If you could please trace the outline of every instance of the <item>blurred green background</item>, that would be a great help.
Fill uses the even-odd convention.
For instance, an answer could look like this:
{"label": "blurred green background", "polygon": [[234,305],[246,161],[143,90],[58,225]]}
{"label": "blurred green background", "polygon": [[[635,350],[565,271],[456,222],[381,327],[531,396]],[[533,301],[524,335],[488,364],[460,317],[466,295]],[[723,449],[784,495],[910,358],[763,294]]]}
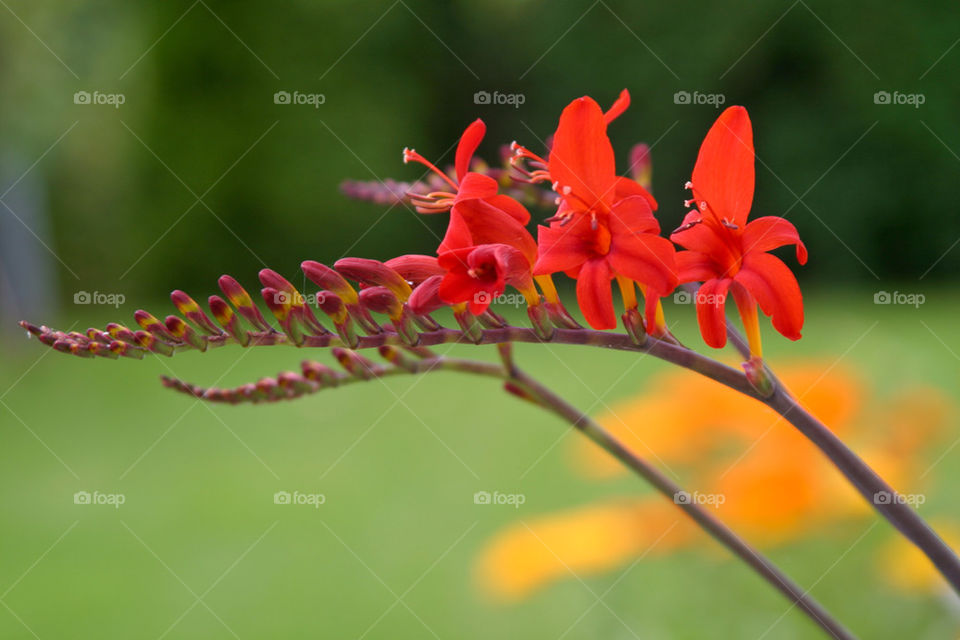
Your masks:
{"label": "blurred green background", "polygon": [[[472,584],[469,564],[485,537],[517,514],[477,510],[470,499],[475,490],[523,488],[531,515],[609,495],[610,486],[584,486],[550,447],[564,426],[498,393],[493,384],[450,377],[388,383],[404,402],[379,387],[361,386],[286,406],[206,409],[158,388],[156,376],[172,371],[198,383],[236,384],[294,366],[301,354],[270,350],[108,364],[49,356],[12,327],[22,317],[67,329],[128,320],[137,307],[167,314],[166,291],[182,287],[202,300],[225,272],[252,286],[262,266],[293,275],[301,261],[433,252],[445,220],[348,200],[338,191],[341,180],[417,179],[422,172],[400,161],[404,145],[445,163],[463,127],[479,115],[489,126],[481,153],[495,161],[499,145],[516,139],[537,150],[569,99],[588,93],[606,105],[626,86],[634,103],[611,129],[621,168],[634,142],[653,143],[654,183],[664,229],[681,221],[683,190],[703,135],[719,112],[712,104],[685,104],[678,92],[749,107],[759,156],[754,215],[784,215],[795,223],[811,252],[810,263],[796,272],[810,299],[804,342],[767,338],[774,356],[815,355],[852,361],[889,389],[901,378],[928,382],[957,397],[956,271],[960,263],[960,223],[953,192],[960,167],[957,4],[952,3],[707,2],[375,1],[269,3],[206,0],[144,3],[2,0],[0,12],[0,350],[3,519],[0,544],[0,637],[159,637],[200,596],[204,597],[165,637],[238,637],[359,636],[463,534],[451,551],[365,637],[443,637],[558,637],[596,599],[576,581],[551,588],[525,604],[505,607],[487,602]],[[740,566],[684,555],[647,562],[613,590],[606,601],[639,637],[759,636],[784,611],[784,603]],[[872,580],[869,544],[891,534],[880,527],[813,590],[864,637],[941,637],[956,626],[940,603],[890,592]],[[647,361],[613,385],[633,361],[626,355],[560,350],[565,362],[610,402],[630,396],[661,366]],[[813,584],[859,531],[773,554],[803,584]],[[595,397],[551,355],[523,348],[526,364],[583,407]],[[597,606],[567,637],[634,637],[606,608]],[[317,488],[329,498],[321,511],[276,511],[274,491]],[[78,509],[69,496],[83,490],[123,491],[129,500],[120,510]],[[940,494],[923,508],[947,515],[960,511],[953,464],[943,463]],[[767,637],[817,637],[807,622],[793,611]],[[872,305],[878,290],[923,294],[922,307]],[[121,307],[73,304],[79,290],[123,295]],[[277,91],[324,95],[321,106],[274,103]],[[475,104],[479,91],[523,95],[523,105]],[[688,308],[671,310],[689,343],[700,345]],[[79,91],[124,104],[83,104]],[[627,494],[644,489],[629,480],[614,490]],[[601,594],[616,577],[588,581]],[[215,581],[263,535],[224,580]],[[533,474],[523,472],[548,449]]]}

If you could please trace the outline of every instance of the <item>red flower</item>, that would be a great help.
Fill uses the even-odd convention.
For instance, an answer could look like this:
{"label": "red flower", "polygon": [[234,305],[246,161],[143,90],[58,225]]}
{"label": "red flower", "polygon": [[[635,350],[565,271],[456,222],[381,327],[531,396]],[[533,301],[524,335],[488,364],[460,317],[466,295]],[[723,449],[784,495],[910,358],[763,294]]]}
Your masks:
{"label": "red flower", "polygon": [[505,244],[515,247],[533,264],[536,258],[536,243],[526,228],[531,216],[523,205],[507,195],[499,194],[497,181],[486,175],[468,171],[474,153],[485,133],[485,124],[479,119],[470,124],[462,135],[456,152],[455,163],[456,182],[413,149],[404,149],[404,162],[414,161],[427,166],[450,185],[455,193],[435,192],[425,196],[411,195],[419,213],[439,213],[450,210],[451,216],[446,234],[438,249],[439,253],[462,247],[486,244]]}
{"label": "red flower", "polygon": [[439,266],[446,270],[437,292],[440,299],[449,304],[466,303],[470,312],[476,315],[485,312],[492,301],[504,292],[506,285],[514,286],[523,293],[529,304],[539,304],[539,297],[534,286],[527,258],[517,248],[504,244],[485,244],[452,250],[439,254]]}
{"label": "red flower", "polygon": [[559,210],[548,227],[539,227],[539,256],[533,272],[540,275],[563,271],[577,279],[578,303],[588,323],[596,329],[612,329],[617,325],[613,304],[610,281],[616,276],[641,283],[645,288],[648,327],[653,327],[659,298],[669,293],[677,284],[673,245],[658,235],[660,227],[652,212],[657,203],[644,188],[633,180],[616,175],[613,150],[606,132],[607,123],[622,112],[630,101],[625,90],[606,115],[594,100],[585,96],[572,102],[562,113],[547,163],[522,148],[518,148],[518,155],[546,165],[548,169],[534,178],[552,180],[554,189],[560,196]]}
{"label": "red flower", "polygon": [[780,217],[773,216],[761,217],[747,223],[754,191],[755,161],[751,124],[746,109],[740,106],[733,106],[724,111],[709,131],[701,147],[691,181],[686,186],[692,190],[695,209],[687,214],[683,225],[671,235],[671,239],[688,250],[677,253],[680,282],[703,281],[697,296],[697,314],[702,336],[708,345],[719,349],[726,344],[725,305],[727,293],[732,292],[746,329],[753,356],[762,355],[756,307],[772,318],[773,326],[783,335],[793,340],[800,339],[803,322],[802,295],[794,275],[781,260],[766,252],[793,243],[800,265],[807,261],[807,252],[793,224]]}

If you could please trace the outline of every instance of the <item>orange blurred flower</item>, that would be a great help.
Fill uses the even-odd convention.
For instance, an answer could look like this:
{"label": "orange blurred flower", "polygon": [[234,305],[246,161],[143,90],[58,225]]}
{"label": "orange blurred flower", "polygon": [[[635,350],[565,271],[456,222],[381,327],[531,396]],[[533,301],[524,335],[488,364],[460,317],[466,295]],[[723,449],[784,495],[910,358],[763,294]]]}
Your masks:
{"label": "orange blurred flower", "polygon": [[[673,372],[654,379],[647,390],[597,419],[639,456],[664,463],[683,478],[681,483],[737,532],[759,547],[782,545],[807,536],[826,525],[870,516],[870,508],[820,452],[775,412],[708,379],[689,372]],[[702,543],[706,536],[660,495],[583,506],[508,526],[490,539],[477,560],[477,574],[484,589],[500,599],[517,600],[560,578],[607,571],[647,554],[663,554]],[[811,362],[783,368],[782,379],[807,409],[851,443],[860,454],[898,489],[907,493],[917,488],[908,484],[925,471],[918,467],[923,449],[938,439],[953,406],[938,390],[924,386],[905,390],[892,397],[870,396],[856,373],[830,363]],[[590,441],[578,439],[571,455],[575,468],[587,477],[600,481],[629,472]],[[927,561],[921,556],[914,561],[922,566]]]}

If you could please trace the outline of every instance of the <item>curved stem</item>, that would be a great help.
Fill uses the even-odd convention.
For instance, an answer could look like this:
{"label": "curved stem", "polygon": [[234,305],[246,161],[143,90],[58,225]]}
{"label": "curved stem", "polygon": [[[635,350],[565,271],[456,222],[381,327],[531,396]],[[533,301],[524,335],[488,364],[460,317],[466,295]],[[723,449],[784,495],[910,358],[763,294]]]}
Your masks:
{"label": "curved stem", "polygon": [[825,425],[808,412],[778,382],[775,392],[765,403],[796,427],[802,434],[823,452],[876,510],[925,554],[959,594],[960,592],[960,565],[954,552],[907,502]]}
{"label": "curved stem", "polygon": [[[825,454],[873,507],[889,522],[927,556],[956,592],[960,594],[960,564],[955,553],[917,513],[864,461],[857,455],[825,425],[803,408],[767,366],[767,373],[774,381],[774,393],[763,401],[789,422]],[[732,344],[743,357],[750,359],[750,351],[745,340],[728,318],[727,332]]]}
{"label": "curved stem", "polygon": [[769,560],[702,507],[688,500],[678,500],[676,496],[685,494],[682,488],[645,460],[637,456],[600,425],[522,371],[516,370],[511,379],[522,386],[540,400],[543,407],[557,414],[652,485],[656,490],[669,499],[681,510],[716,540],[748,565],[766,581],[779,591],[833,638],[848,639],[855,637],[843,625],[832,617],[820,604]]}

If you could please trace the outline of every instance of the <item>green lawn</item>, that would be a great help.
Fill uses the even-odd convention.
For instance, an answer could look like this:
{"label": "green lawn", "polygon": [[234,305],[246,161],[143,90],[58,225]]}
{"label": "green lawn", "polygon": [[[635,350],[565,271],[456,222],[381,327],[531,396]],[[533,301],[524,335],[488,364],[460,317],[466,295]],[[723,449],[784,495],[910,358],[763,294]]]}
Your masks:
{"label": "green lawn", "polygon": [[[495,604],[478,591],[471,574],[474,557],[486,539],[504,524],[603,498],[648,492],[640,481],[586,482],[569,469],[567,427],[542,411],[503,394],[492,381],[445,373],[359,384],[289,403],[238,407],[202,404],[159,387],[157,376],[170,373],[201,384],[234,385],[295,367],[304,354],[282,347],[245,350],[231,348],[161,359],[106,361],[65,357],[27,340],[5,346],[0,373],[0,504],[0,638],[227,638],[234,637],[424,638],[758,638],[782,616],[765,638],[820,638],[812,625],[749,571],[720,552],[680,554],[641,561],[596,604],[623,571],[557,583],[518,605]],[[797,357],[840,358],[858,367],[882,393],[907,381],[933,383],[957,399],[960,344],[956,321],[960,306],[956,291],[929,291],[923,307],[875,306],[872,292],[831,292],[810,297],[804,340],[795,344],[766,332],[767,354],[772,363]],[[774,550],[774,560],[864,638],[944,638],[960,626],[940,601],[893,591],[878,578],[874,551],[893,534],[883,523],[854,545],[864,526],[832,529],[817,538]],[[643,389],[644,380],[669,366],[652,358],[573,347],[517,346],[519,361],[579,407],[599,409]],[[960,516],[960,446],[938,464],[923,515]],[[480,489],[526,494],[523,507],[475,506],[472,495]],[[282,490],[325,494],[321,507],[274,505],[273,494]],[[700,346],[690,308],[667,308],[682,340]],[[72,494],[81,490],[124,494],[123,506],[75,505]],[[79,319],[78,328],[132,316],[130,305],[120,316],[107,307]],[[460,346],[453,353],[493,358],[492,348]],[[929,453],[932,462],[954,441],[953,435]],[[148,306],[159,316],[169,305]]]}

